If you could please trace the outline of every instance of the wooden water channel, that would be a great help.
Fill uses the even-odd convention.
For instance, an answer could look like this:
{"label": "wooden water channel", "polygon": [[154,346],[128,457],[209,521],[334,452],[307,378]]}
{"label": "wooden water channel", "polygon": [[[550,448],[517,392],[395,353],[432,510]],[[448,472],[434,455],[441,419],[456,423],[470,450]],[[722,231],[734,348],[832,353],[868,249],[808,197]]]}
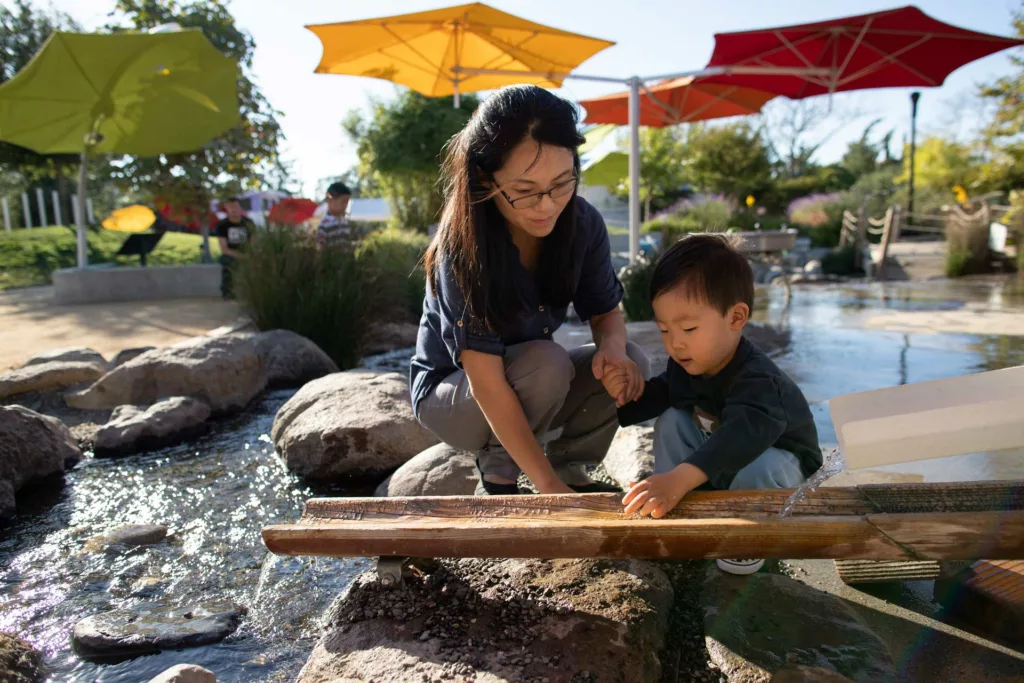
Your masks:
{"label": "wooden water channel", "polygon": [[987,482],[939,484],[888,484],[825,488],[808,494],[787,517],[780,516],[791,490],[691,492],[667,517],[659,520],[624,515],[620,494],[548,495],[493,497],[337,498],[310,499],[299,521],[263,528],[264,543],[275,554],[345,557],[612,558],[720,558],[737,557],[893,560],[1024,559],[1024,482]]}

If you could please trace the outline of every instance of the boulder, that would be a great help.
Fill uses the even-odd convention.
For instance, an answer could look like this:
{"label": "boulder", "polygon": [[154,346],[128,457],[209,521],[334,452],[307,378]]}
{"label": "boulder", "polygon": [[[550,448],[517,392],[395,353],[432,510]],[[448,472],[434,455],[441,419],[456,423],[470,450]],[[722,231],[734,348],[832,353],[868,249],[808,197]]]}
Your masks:
{"label": "boulder", "polygon": [[156,544],[161,542],[167,537],[168,529],[165,525],[126,525],[105,533],[90,538],[86,543],[86,550],[98,550],[113,546],[126,546],[130,547]]}
{"label": "boulder", "polygon": [[412,323],[391,322],[389,323],[377,323],[371,327],[364,345],[364,353],[368,355],[374,355],[416,346],[419,326]]}
{"label": "boulder", "polygon": [[444,443],[440,443],[418,454],[400,467],[390,477],[377,487],[374,495],[380,497],[473,495],[479,478],[475,462],[476,458],[474,454],[454,449]]}
{"label": "boulder", "polygon": [[275,388],[284,388],[299,387],[310,381],[339,371],[338,365],[312,341],[290,330],[270,330],[252,335],[266,372],[268,387]]}
{"label": "boulder", "polygon": [[211,415],[210,407],[201,401],[187,397],[175,397],[160,401],[149,407],[143,406],[123,405],[116,408],[109,421],[98,429],[93,438],[94,449],[97,456],[133,453],[142,450],[149,450],[182,441],[205,431],[207,427],[206,421]]}
{"label": "boulder", "polygon": [[243,336],[228,335],[215,337],[198,337],[170,346],[157,348],[142,354],[115,368],[85,390],[64,396],[66,403],[72,407],[85,410],[112,408],[122,405],[150,405],[166,398],[185,396],[197,399],[207,404],[215,415],[235,413],[243,409],[265,386],[265,378],[262,363],[254,341]]}
{"label": "boulder", "polygon": [[42,654],[33,647],[29,643],[14,635],[0,632],[0,681],[7,683],[32,683],[42,679]]}
{"label": "boulder", "polygon": [[23,367],[52,362],[82,362],[95,364],[103,367],[107,367],[107,361],[100,353],[90,348],[84,347],[69,348],[53,350],[34,355],[25,362]]}
{"label": "boulder", "polygon": [[246,609],[226,601],[212,601],[198,604],[175,606],[155,602],[138,604],[130,608],[121,608],[83,619],[75,625],[72,634],[72,645],[83,658],[125,657],[156,653],[165,650],[193,647],[219,642],[236,630]]}
{"label": "boulder", "polygon": [[653,474],[654,470],[653,427],[637,425],[618,429],[607,454],[602,463],[606,472],[623,490],[628,490],[629,482],[639,482]]}
{"label": "boulder", "polygon": [[663,668],[659,659],[674,594],[666,575],[653,564],[639,561],[576,560],[443,561],[430,572],[409,578],[399,589],[387,590],[364,574],[332,608],[328,628],[299,675],[299,682],[472,680],[478,683],[547,680],[551,683],[610,681],[658,682]]}
{"label": "boulder", "polygon": [[156,348],[152,346],[144,346],[125,349],[119,351],[110,364],[111,367],[117,367],[136,357]]}
{"label": "boulder", "polygon": [[49,417],[20,406],[0,406],[0,517],[10,517],[15,513],[14,494],[28,482],[63,472],[77,463],[82,455],[72,434],[64,424],[55,418]]}
{"label": "boulder", "polygon": [[149,683],[216,683],[216,676],[212,671],[196,665],[184,664],[180,664],[168,669],[149,681]]}
{"label": "boulder", "polygon": [[734,683],[768,683],[772,676],[786,665],[826,666],[857,683],[881,683],[898,680],[892,656],[886,644],[864,624],[852,608],[839,598],[782,575],[768,574],[737,576],[724,573],[712,566],[704,583],[701,599],[704,616],[705,639],[711,661]]}
{"label": "boulder", "polygon": [[0,399],[30,392],[39,393],[62,390],[79,385],[93,382],[103,376],[106,371],[106,365],[93,362],[65,361],[50,361],[18,368],[0,374]]}
{"label": "boulder", "polygon": [[417,454],[436,443],[437,439],[417,422],[412,413],[407,380],[397,373],[382,374],[366,371],[354,370],[330,375],[308,383],[283,405],[276,415],[271,434],[274,445],[290,470],[305,478],[323,481],[378,482],[381,474],[393,471]]}

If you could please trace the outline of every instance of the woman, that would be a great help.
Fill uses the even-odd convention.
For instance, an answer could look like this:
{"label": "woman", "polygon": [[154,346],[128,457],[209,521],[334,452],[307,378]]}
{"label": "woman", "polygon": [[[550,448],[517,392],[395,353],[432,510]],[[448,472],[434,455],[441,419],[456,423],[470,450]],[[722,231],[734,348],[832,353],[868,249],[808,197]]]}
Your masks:
{"label": "woman", "polygon": [[[618,308],[623,289],[613,270],[606,228],[599,213],[575,194],[580,167],[577,147],[585,141],[577,130],[576,109],[569,103],[534,85],[502,88],[481,105],[465,128],[449,142],[444,161],[445,202],[439,229],[425,256],[428,287],[411,372],[412,401],[417,419],[444,442],[457,449],[475,452],[481,479],[477,494],[503,495],[520,493],[515,481],[523,471],[541,494],[618,490],[588,479],[584,466],[602,461],[617,428],[616,407],[637,397],[650,374],[648,361],[638,346],[627,342],[624,320]],[[571,302],[580,318],[590,323],[595,343],[567,351],[552,340]],[[608,396],[599,379],[614,368],[627,371],[629,380],[618,399]]]}

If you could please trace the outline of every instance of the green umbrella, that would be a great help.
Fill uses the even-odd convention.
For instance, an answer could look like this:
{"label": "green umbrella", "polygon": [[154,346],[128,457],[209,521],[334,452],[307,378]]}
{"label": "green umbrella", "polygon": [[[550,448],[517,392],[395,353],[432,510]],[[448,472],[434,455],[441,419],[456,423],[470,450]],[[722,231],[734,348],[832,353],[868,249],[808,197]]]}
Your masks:
{"label": "green umbrella", "polygon": [[619,151],[610,151],[582,166],[582,178],[585,185],[598,186],[603,186],[613,190],[629,176],[629,161],[627,152]]}
{"label": "green umbrella", "polygon": [[54,32],[28,65],[0,88],[0,139],[44,154],[80,153],[82,157],[78,198],[78,267],[86,266],[86,247],[84,226],[86,165],[89,154],[126,154],[145,156],[193,151],[240,122],[237,94],[238,64],[215,49],[198,29],[159,33],[89,34]]}

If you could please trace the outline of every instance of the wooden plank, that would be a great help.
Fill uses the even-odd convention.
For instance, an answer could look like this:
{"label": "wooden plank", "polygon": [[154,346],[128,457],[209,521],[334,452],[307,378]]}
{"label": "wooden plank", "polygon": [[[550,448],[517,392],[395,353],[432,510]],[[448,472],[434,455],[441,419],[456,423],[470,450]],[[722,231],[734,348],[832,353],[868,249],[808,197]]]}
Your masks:
{"label": "wooden plank", "polygon": [[[693,492],[665,518],[658,520],[625,515],[618,494],[547,496],[311,499],[299,523],[268,526],[262,532],[268,549],[279,554],[336,556],[690,558],[757,557],[901,560],[999,558],[1024,557],[1024,515],[1020,483],[986,484],[899,484],[886,487],[829,488],[810,493],[786,518],[779,516],[791,490]],[[925,512],[929,497],[942,510],[958,499],[971,512]]]}
{"label": "wooden plank", "polygon": [[1007,560],[980,560],[951,580],[937,582],[935,588],[936,599],[952,614],[971,625],[982,633],[997,640],[1018,646],[1024,643],[1024,562]]}

